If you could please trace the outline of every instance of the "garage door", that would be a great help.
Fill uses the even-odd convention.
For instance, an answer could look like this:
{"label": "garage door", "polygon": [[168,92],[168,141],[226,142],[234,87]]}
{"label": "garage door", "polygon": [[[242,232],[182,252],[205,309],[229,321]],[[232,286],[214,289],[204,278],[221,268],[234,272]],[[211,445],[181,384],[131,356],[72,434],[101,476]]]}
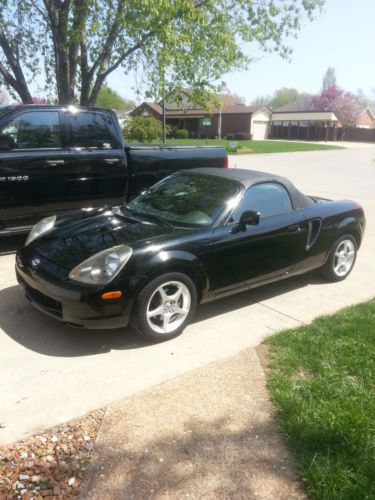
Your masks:
{"label": "garage door", "polygon": [[269,122],[263,121],[254,121],[253,124],[253,140],[262,140],[267,139],[268,135],[268,126]]}

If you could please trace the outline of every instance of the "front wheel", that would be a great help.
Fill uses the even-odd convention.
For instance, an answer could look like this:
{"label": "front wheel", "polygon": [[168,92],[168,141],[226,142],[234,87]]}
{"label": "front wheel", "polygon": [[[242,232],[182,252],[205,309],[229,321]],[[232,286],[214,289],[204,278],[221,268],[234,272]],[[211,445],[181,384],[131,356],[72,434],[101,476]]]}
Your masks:
{"label": "front wheel", "polygon": [[350,235],[345,235],[336,241],[332,247],[327,261],[321,270],[323,276],[330,281],[342,281],[349,275],[353,268],[356,260],[357,252],[357,244],[355,238]]}
{"label": "front wheel", "polygon": [[131,324],[136,331],[146,338],[155,342],[159,342],[171,339],[180,335],[191,319],[195,312],[197,304],[197,293],[195,285],[191,279],[186,275],[181,273],[169,273],[157,277],[145,286],[138,295],[136,301],[132,315]]}

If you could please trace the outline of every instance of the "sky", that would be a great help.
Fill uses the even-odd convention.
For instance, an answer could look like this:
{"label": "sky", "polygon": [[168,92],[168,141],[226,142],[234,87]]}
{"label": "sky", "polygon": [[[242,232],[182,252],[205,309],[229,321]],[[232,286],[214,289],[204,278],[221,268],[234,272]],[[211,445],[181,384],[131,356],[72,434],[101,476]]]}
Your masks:
{"label": "sky", "polygon": [[[256,96],[272,94],[277,88],[292,87],[301,92],[316,93],[320,90],[324,74],[329,66],[335,67],[338,86],[355,93],[360,88],[368,95],[375,86],[375,0],[327,0],[319,17],[312,22],[306,21],[298,34],[298,38],[289,42],[294,51],[289,62],[282,59],[276,54],[262,53],[253,45],[246,46],[246,51],[249,55],[261,59],[251,64],[249,69],[222,75],[222,79],[228,84],[230,91],[244,97],[248,105]],[[121,70],[117,70],[108,78],[108,84],[125,97],[140,101],[135,91],[136,81],[135,75],[125,75]]]}

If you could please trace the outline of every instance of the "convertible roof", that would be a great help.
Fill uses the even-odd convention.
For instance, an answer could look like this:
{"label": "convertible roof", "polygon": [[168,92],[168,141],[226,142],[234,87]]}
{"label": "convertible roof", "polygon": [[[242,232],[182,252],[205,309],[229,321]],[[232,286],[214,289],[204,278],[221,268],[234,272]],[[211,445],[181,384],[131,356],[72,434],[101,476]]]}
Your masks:
{"label": "convertible roof", "polygon": [[183,170],[178,173],[186,173],[207,175],[220,177],[239,182],[247,189],[254,185],[266,182],[271,182],[278,183],[284,186],[289,193],[292,203],[294,209],[302,209],[314,205],[313,200],[302,193],[287,179],[283,177],[269,173],[252,170],[232,168],[196,168],[192,170]]}

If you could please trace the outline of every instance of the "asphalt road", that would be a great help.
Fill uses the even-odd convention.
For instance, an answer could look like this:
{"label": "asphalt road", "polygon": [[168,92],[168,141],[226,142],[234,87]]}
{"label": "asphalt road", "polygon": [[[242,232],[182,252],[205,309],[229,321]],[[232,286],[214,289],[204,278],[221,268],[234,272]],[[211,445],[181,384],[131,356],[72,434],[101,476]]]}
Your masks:
{"label": "asphalt road", "polygon": [[90,332],[71,329],[33,309],[17,288],[14,271],[14,249],[22,243],[22,239],[11,239],[0,243],[0,319],[0,422],[6,427],[0,428],[0,444],[4,444],[73,418],[208,363],[235,354],[245,348],[257,345],[267,336],[278,330],[311,321],[314,317],[375,296],[375,146],[362,149],[306,152],[230,157],[231,166],[269,171],[288,176],[300,188],[308,194],[334,198],[351,198],[363,203],[368,218],[367,231],[354,271],[346,281],[336,284],[325,283],[314,273],[257,289],[201,306],[194,323],[178,338],[164,344],[148,345],[130,331]]}

